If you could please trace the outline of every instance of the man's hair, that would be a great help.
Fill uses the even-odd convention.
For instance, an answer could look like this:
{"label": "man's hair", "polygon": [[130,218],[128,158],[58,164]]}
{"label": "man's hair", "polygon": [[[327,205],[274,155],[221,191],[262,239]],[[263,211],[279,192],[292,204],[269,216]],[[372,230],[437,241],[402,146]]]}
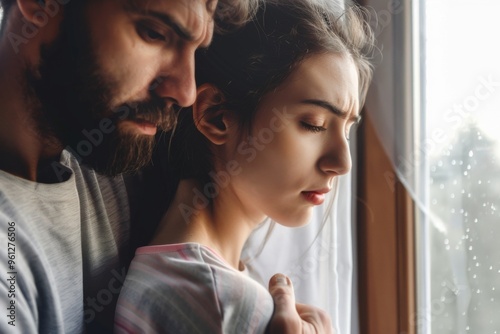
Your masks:
{"label": "man's hair", "polygon": [[221,33],[226,32],[238,27],[242,26],[253,18],[259,7],[260,0],[219,0],[218,2],[216,11],[214,15],[215,27],[216,32]]}

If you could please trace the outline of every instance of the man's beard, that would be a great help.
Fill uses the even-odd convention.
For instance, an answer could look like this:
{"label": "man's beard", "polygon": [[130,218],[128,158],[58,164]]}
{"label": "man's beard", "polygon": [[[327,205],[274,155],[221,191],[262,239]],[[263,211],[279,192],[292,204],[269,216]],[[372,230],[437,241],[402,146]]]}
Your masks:
{"label": "man's beard", "polygon": [[99,173],[112,176],[122,173],[136,171],[150,162],[154,144],[154,136],[127,133],[119,128],[120,120],[144,120],[159,126],[163,130],[171,130],[176,118],[173,111],[166,108],[165,101],[150,89],[150,96],[147,100],[137,101],[128,101],[116,106],[110,104],[120,85],[101,70],[95,57],[89,31],[83,14],[85,11],[77,5],[67,4],[65,10],[65,14],[57,39],[49,45],[41,46],[41,64],[36,68],[28,68],[25,77],[27,86],[26,93],[28,99],[35,102],[34,118],[39,135],[46,140],[55,139],[85,164],[93,168]]}

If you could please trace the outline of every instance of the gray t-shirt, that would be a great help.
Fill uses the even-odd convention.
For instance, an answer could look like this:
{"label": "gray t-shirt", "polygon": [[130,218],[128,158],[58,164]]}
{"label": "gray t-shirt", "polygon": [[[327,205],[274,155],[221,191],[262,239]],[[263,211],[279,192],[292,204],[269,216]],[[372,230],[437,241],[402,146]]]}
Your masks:
{"label": "gray t-shirt", "polygon": [[112,325],[112,314],[126,271],[130,222],[129,206],[123,177],[110,178],[98,175],[92,170],[83,166],[69,153],[63,151],[57,173],[66,177],[65,181],[52,184],[35,183],[0,171],[0,270],[0,294],[1,298],[0,333],[82,333],[86,329]]}

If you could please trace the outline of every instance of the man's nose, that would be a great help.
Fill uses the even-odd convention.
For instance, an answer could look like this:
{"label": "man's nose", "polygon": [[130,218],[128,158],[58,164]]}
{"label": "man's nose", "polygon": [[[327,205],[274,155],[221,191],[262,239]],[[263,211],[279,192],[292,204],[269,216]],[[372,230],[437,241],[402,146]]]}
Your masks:
{"label": "man's nose", "polygon": [[162,69],[152,85],[152,88],[158,96],[170,101],[172,103],[182,107],[189,107],[195,102],[196,94],[195,69],[194,53],[193,54],[177,57]]}

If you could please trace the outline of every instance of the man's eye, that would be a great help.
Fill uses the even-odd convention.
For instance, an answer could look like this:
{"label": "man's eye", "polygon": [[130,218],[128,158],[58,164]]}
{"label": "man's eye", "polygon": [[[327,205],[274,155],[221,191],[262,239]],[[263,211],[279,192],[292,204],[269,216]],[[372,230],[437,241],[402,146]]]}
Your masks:
{"label": "man's eye", "polygon": [[138,28],[139,35],[145,40],[149,42],[164,41],[166,40],[166,38],[163,34],[152,28],[144,24],[140,24]]}
{"label": "man's eye", "polygon": [[322,131],[326,131],[326,128],[322,127],[323,126],[318,126],[310,124],[306,122],[301,121],[300,124],[302,127],[308,131],[315,133],[322,132]]}
{"label": "man's eye", "polygon": [[164,36],[157,32],[151,29],[148,29],[147,32],[147,37],[151,40],[164,40]]}

